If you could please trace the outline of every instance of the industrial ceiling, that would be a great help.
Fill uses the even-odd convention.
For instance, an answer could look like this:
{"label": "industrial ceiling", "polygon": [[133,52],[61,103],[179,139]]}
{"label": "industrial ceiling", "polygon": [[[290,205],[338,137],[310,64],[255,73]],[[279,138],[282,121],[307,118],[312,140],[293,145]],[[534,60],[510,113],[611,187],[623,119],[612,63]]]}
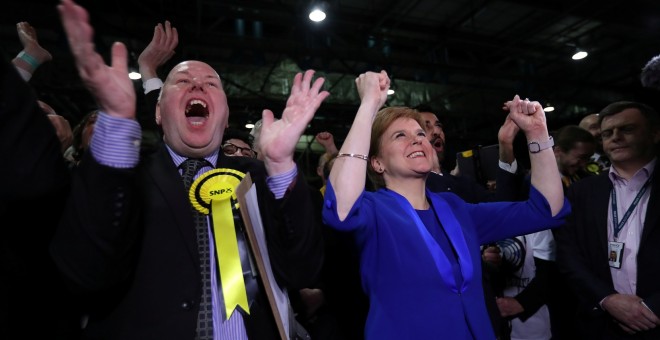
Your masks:
{"label": "industrial ceiling", "polygon": [[[660,52],[660,2],[653,0],[620,1],[558,0],[326,0],[328,16],[324,22],[314,23],[307,18],[309,7],[318,1],[280,0],[139,0],[85,0],[78,3],[88,9],[95,32],[97,49],[107,58],[111,42],[119,40],[129,47],[133,67],[140,52],[149,42],[155,25],[168,19],[178,29],[180,42],[173,60],[162,70],[162,78],[176,62],[189,59],[206,61],[218,70],[225,84],[231,110],[230,124],[236,128],[257,120],[265,107],[281,113],[294,72],[310,68],[328,79],[325,87],[331,94],[310,124],[308,134],[330,130],[339,144],[343,140],[357,108],[358,100],[353,81],[361,72],[385,69],[393,77],[395,92],[386,105],[429,105],[435,109],[445,124],[450,146],[458,149],[496,142],[497,129],[503,120],[502,103],[517,94],[552,105],[557,109],[546,114],[551,129],[570,124],[616,100],[644,100],[653,106],[658,94],[641,88],[639,77],[645,63]],[[38,70],[32,81],[35,90],[73,123],[95,105],[77,77],[55,7],[58,1],[23,0],[7,2],[0,18],[0,36],[5,51],[13,55],[20,50],[14,23],[27,20],[36,28],[41,42],[55,58]],[[569,58],[577,48],[589,51],[589,57],[576,61]],[[151,119],[152,113],[141,112],[143,119]]]}

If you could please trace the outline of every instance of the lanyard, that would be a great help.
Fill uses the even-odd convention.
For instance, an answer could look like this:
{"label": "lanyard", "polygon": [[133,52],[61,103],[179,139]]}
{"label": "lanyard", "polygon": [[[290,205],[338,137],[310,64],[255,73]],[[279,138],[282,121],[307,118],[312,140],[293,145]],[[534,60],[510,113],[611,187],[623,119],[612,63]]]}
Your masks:
{"label": "lanyard", "polygon": [[615,188],[612,188],[611,193],[611,202],[613,225],[614,239],[616,240],[618,237],[619,232],[620,232],[637,205],[644,194],[648,186],[651,181],[652,177],[649,177],[640,190],[627,210],[620,222],[618,220],[618,216],[616,198],[616,192]]}

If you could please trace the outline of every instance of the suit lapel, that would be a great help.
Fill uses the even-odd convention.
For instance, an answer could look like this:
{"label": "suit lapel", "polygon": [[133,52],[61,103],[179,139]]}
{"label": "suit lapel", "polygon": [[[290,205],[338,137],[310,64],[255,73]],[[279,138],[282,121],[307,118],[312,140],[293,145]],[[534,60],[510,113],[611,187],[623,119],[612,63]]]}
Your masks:
{"label": "suit lapel", "polygon": [[650,195],[647,208],[644,225],[640,241],[640,248],[647,238],[651,231],[657,227],[660,215],[660,173],[660,166],[657,162],[654,170],[651,188]]}
{"label": "suit lapel", "polygon": [[596,185],[592,188],[590,194],[594,202],[593,206],[595,209],[594,220],[595,228],[602,253],[607,255],[608,241],[608,211],[609,206],[610,192],[613,187],[609,177],[608,172],[600,175],[599,181],[593,181]]}
{"label": "suit lapel", "polygon": [[149,175],[154,181],[156,188],[160,192],[163,199],[169,207],[170,212],[179,229],[189,254],[195,263],[199,264],[199,259],[195,231],[191,209],[191,205],[188,201],[182,179],[173,161],[164,144],[154,154],[147,166],[147,171]]}
{"label": "suit lapel", "polygon": [[470,255],[470,251],[462,228],[458,220],[447,202],[436,195],[427,190],[427,197],[431,198],[431,202],[441,224],[447,236],[449,242],[456,252],[463,277],[463,284],[460,291],[463,292],[471,282],[473,278],[474,268],[474,264]]}

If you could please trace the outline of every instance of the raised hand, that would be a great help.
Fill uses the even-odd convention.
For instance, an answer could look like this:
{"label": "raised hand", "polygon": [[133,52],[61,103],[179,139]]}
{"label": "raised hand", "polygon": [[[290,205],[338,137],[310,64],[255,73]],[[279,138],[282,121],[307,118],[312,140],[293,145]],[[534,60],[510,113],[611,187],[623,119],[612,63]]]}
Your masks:
{"label": "raised hand", "polygon": [[324,78],[319,78],[312,82],[315,71],[307,70],[304,74],[300,73],[296,74],[291,91],[280,120],[275,120],[273,113],[267,109],[262,112],[262,126],[259,139],[259,149],[263,154],[266,167],[269,175],[273,175],[291,170],[295,165],[293,158],[295,147],[310,121],[321,104],[328,96],[329,92],[320,90],[324,82]]}
{"label": "raised hand", "polygon": [[520,129],[516,124],[511,118],[508,114],[503,124],[500,128],[498,132],[498,142],[503,143],[513,144],[515,137],[520,130]]}
{"label": "raised hand", "polygon": [[93,35],[93,29],[90,25],[87,11],[70,0],[62,0],[58,8],[63,26],[80,76],[84,84],[96,100],[102,110],[110,115],[117,117],[135,119],[136,96],[133,85],[128,76],[127,57],[127,50],[124,44],[116,41],[112,47],[111,66],[106,65],[102,57],[94,50]]}
{"label": "raised hand", "polygon": [[528,139],[539,136],[547,135],[547,127],[545,114],[540,103],[536,101],[531,101],[528,99],[523,100],[516,94],[513,99],[505,103],[509,111],[509,117],[522,130],[523,130]]}
{"label": "raised hand", "polygon": [[154,33],[151,41],[138,57],[139,70],[144,80],[158,77],[157,76],[157,69],[168,61],[175,53],[175,49],[178,44],[178,32],[176,28],[171,26],[170,21],[165,21],[164,25],[160,23],[155,26]]}
{"label": "raised hand", "polygon": [[330,132],[325,131],[323,132],[319,132],[315,137],[316,141],[321,145],[322,145],[325,150],[326,153],[337,153],[338,151],[334,141],[334,137],[333,136]]}
{"label": "raised hand", "polygon": [[16,24],[17,28],[17,33],[20,41],[23,47],[23,51],[29,55],[33,58],[40,64],[41,64],[52,59],[52,55],[44,48],[39,44],[36,31],[28,22],[20,22]]}
{"label": "raised hand", "polygon": [[500,160],[510,165],[515,159],[513,148],[513,143],[516,136],[520,129],[516,124],[511,118],[509,113],[505,119],[505,121],[498,131],[499,155]]}
{"label": "raised hand", "polygon": [[386,71],[382,70],[380,73],[368,72],[364,73],[357,77],[355,81],[362,104],[375,104],[379,108],[383,106],[387,99],[387,92],[390,86],[390,80]]}

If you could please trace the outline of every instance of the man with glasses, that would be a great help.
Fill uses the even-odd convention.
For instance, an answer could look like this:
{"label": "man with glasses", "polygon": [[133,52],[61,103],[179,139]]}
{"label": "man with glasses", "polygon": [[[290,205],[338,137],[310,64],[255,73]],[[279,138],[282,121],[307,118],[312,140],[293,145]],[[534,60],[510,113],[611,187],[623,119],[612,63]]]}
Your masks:
{"label": "man with glasses", "polygon": [[227,129],[225,132],[223,141],[222,146],[223,153],[228,156],[241,156],[253,158],[257,158],[257,152],[251,148],[251,136],[247,132],[243,132],[239,130],[231,129]]}

